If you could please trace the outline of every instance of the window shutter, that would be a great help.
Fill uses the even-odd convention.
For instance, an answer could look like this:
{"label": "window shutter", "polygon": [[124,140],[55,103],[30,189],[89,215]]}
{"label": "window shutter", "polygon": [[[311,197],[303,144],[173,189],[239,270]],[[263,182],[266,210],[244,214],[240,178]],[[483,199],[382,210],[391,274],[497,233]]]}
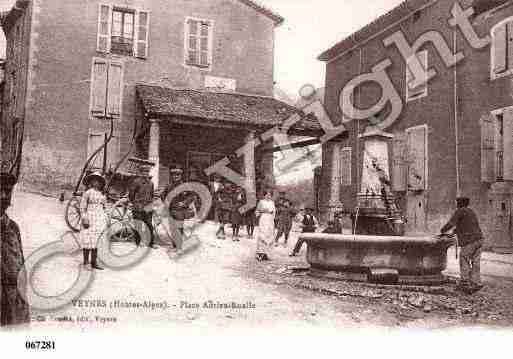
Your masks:
{"label": "window shutter", "polygon": [[[119,145],[120,147],[119,137],[115,133],[107,146],[107,169],[112,168],[116,165],[119,157]],[[108,132],[106,135],[108,136]]]}
{"label": "window shutter", "polygon": [[[406,93],[408,99],[423,95],[427,90],[427,81],[420,85],[414,88],[410,88],[410,83],[414,78],[413,74],[410,69],[409,62],[407,67],[406,65]],[[423,66],[426,72],[428,68],[428,55],[427,51],[421,51],[416,54],[420,62]]]}
{"label": "window shutter", "polygon": [[104,4],[100,4],[99,7],[98,23],[97,46],[97,51],[99,52],[106,53],[110,51],[111,37],[112,15],[112,6]]}
{"label": "window shutter", "polygon": [[[105,139],[105,134],[102,132],[93,133],[93,132],[89,134],[88,149],[88,158],[101,146],[103,146]],[[92,161],[91,160],[90,166],[97,168],[102,168],[103,164],[103,155],[104,151],[103,150],[96,154],[96,155]]]}
{"label": "window shutter", "polygon": [[93,64],[92,85],[91,83],[92,92],[91,96],[92,100],[91,109],[93,116],[105,116],[106,97],[107,81],[107,76],[108,64],[105,60],[101,59],[95,59]]}
{"label": "window shutter", "polygon": [[503,120],[503,166],[504,164],[503,173],[503,180],[513,180],[513,109],[508,109],[504,111]]}
{"label": "window shutter", "polygon": [[196,20],[189,19],[186,24],[187,34],[187,52],[186,50],[187,55],[186,62],[190,64],[198,64],[199,60],[198,59],[199,56],[198,51],[198,30],[199,24]]}
{"label": "window shutter", "polygon": [[407,164],[406,159],[407,139],[405,133],[400,133],[395,135],[392,144],[392,189],[395,191],[403,191],[407,190]]}
{"label": "window shutter", "polygon": [[150,14],[146,11],[140,11],[137,15],[137,37],[135,53],[137,57],[142,58],[147,58],[148,54],[149,25],[149,18]]}
{"label": "window shutter", "polygon": [[426,127],[419,127],[408,130],[408,160],[409,164],[408,169],[408,185],[409,189],[414,191],[425,190],[426,178]]}
{"label": "window shutter", "polygon": [[482,182],[492,183],[496,182],[495,163],[496,156],[495,151],[495,118],[490,114],[485,114],[481,119],[481,172]]}
{"label": "window shutter", "polygon": [[506,69],[507,64],[506,63],[507,39],[507,30],[506,23],[495,30],[493,36],[493,45],[492,43],[494,53],[494,57],[493,72],[497,74],[504,72]]}
{"label": "window shutter", "polygon": [[506,65],[507,65],[507,70],[509,70],[513,69],[513,22],[509,22],[506,27],[507,31],[507,50],[508,54],[507,58],[508,62]]}
{"label": "window shutter", "polygon": [[206,66],[210,65],[209,64],[209,44],[210,28],[210,24],[205,22],[202,22],[200,26],[200,39],[199,37],[200,45],[200,64]]}
{"label": "window shutter", "polygon": [[120,116],[121,112],[122,101],[123,77],[123,68],[121,63],[116,63],[112,62],[114,63],[110,63],[109,69],[108,84],[108,109],[109,115],[116,116]]}
{"label": "window shutter", "polygon": [[352,170],[351,172],[352,166],[352,147],[346,147],[341,150],[340,163],[340,170],[341,186],[351,186],[352,182]]}

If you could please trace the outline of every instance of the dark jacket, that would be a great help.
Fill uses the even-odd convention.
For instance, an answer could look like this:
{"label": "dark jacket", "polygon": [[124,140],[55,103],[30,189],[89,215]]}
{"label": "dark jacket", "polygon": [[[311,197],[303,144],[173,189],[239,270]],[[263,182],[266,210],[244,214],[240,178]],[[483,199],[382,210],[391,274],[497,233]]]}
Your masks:
{"label": "dark jacket", "polygon": [[311,233],[315,232],[316,226],[316,222],[313,215],[305,215],[302,221],[303,227],[303,233]]}
{"label": "dark jacket", "polygon": [[153,202],[154,192],[154,185],[150,178],[146,177],[137,177],[133,179],[129,187],[129,200],[134,206],[137,210],[142,210],[146,206]]}
{"label": "dark jacket", "polygon": [[483,239],[483,235],[476,215],[474,211],[467,207],[457,209],[449,221],[441,230],[442,233],[444,233],[455,227],[459,246],[465,246],[475,242]]}
{"label": "dark jacket", "polygon": [[[190,208],[192,203],[196,202],[196,197],[194,193],[189,191],[184,191],[179,193],[171,199],[169,206],[170,213],[176,220],[180,220],[189,219],[195,216],[194,211]],[[183,181],[177,181],[169,184],[162,193],[161,196],[162,201],[165,202],[170,192],[171,192],[176,188],[184,183]]]}

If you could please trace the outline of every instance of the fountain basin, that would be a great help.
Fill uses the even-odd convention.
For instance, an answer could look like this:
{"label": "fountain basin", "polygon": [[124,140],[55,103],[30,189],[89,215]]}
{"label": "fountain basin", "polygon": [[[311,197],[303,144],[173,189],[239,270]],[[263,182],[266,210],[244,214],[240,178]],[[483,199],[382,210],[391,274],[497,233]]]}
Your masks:
{"label": "fountain basin", "polygon": [[447,268],[447,249],[454,244],[454,239],[447,237],[433,237],[377,236],[330,234],[313,233],[301,234],[300,239],[307,243],[308,247],[306,258],[312,269],[326,271],[331,271],[355,273],[363,273],[369,276],[375,271],[384,270],[396,272],[398,276],[409,277],[421,276],[432,277],[441,276],[441,272]]}

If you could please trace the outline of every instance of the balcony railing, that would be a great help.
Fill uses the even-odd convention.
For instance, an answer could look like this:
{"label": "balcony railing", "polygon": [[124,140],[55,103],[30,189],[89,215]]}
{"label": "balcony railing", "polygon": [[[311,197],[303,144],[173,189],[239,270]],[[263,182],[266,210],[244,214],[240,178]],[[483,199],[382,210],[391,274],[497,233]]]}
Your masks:
{"label": "balcony railing", "polygon": [[111,52],[122,55],[131,56],[133,55],[133,39],[119,36],[112,36],[111,41]]}

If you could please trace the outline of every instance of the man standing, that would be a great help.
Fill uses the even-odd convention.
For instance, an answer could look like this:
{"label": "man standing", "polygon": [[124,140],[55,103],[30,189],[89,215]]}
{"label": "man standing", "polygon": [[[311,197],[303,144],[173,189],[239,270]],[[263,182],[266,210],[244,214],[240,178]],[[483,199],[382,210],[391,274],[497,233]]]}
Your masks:
{"label": "man standing", "polygon": [[219,189],[215,195],[215,199],[218,218],[217,218],[220,226],[215,236],[219,239],[225,239],[225,225],[229,223],[231,218],[231,213],[233,206],[232,199],[233,195],[232,194],[231,187],[227,180],[223,180],[223,186]]}
{"label": "man standing", "polygon": [[[184,191],[170,198],[169,211],[170,215],[174,221],[179,222],[193,218],[195,215],[194,211],[191,207],[196,198],[193,192]],[[173,166],[170,170],[169,184],[161,194],[161,200],[165,203],[168,196],[173,190],[184,183],[183,176],[183,169],[179,166]],[[182,222],[178,227],[178,232],[176,232],[176,226],[174,225],[170,226],[171,228],[174,244],[178,251],[182,249],[184,230]]]}
{"label": "man standing", "polygon": [[279,197],[276,202],[277,212],[276,218],[277,218],[276,224],[278,232],[275,238],[275,245],[278,246],[278,242],[282,235],[285,235],[284,247],[285,245],[286,247],[288,240],[292,227],[292,220],[294,216],[293,211],[292,202],[286,198],[286,192],[280,192]]}
{"label": "man standing", "polygon": [[[129,187],[129,199],[133,206],[133,218],[144,222],[150,232],[150,243],[147,245],[151,248],[155,248],[154,243],[154,231],[152,221],[152,216],[153,212],[151,207],[154,197],[154,185],[149,175],[152,166],[148,164],[139,164],[137,172],[137,176],[131,183]],[[140,235],[136,231],[136,245],[139,246],[141,241]]]}
{"label": "man standing", "polygon": [[474,211],[468,207],[470,203],[469,198],[461,197],[456,199],[457,209],[447,224],[441,228],[442,235],[455,227],[458,243],[461,248],[460,255],[460,271],[461,281],[459,287],[464,291],[470,294],[479,290],[483,287],[481,283],[480,274],[480,262],[483,243],[483,235],[476,215]]}
{"label": "man standing", "polygon": [[12,192],[16,179],[12,174],[4,172],[0,172],[0,243],[1,247],[0,260],[0,326],[13,325],[27,323],[30,321],[29,307],[19,292],[25,291],[25,288],[18,288],[18,277],[24,266],[24,259],[20,231],[18,225],[8,217],[6,211],[11,205]]}

